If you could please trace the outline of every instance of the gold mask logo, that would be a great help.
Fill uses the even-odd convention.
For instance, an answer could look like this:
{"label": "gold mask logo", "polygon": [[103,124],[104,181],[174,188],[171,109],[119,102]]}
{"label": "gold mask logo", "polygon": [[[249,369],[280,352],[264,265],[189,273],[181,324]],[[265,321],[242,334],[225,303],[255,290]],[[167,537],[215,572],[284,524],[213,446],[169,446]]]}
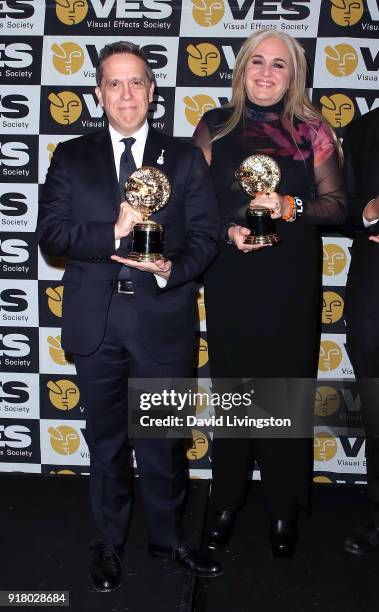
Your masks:
{"label": "gold mask logo", "polygon": [[49,346],[49,353],[52,360],[59,365],[65,366],[69,364],[66,359],[65,353],[61,345],[61,336],[59,335],[55,337],[49,335],[47,339]]}
{"label": "gold mask logo", "polygon": [[323,246],[323,274],[327,276],[334,276],[340,274],[344,269],[347,263],[347,259],[345,251],[340,246],[335,244],[330,243]]}
{"label": "gold mask logo", "polygon": [[48,287],[45,292],[48,298],[48,305],[51,312],[57,317],[62,318],[62,306],[63,290],[63,286],[59,286],[54,288]]}
{"label": "gold mask logo", "polygon": [[62,425],[57,427],[49,427],[48,432],[50,435],[50,443],[54,451],[62,455],[70,455],[76,452],[80,445],[80,437],[77,431],[73,428],[66,425]]}
{"label": "gold mask logo", "polygon": [[314,439],[314,459],[317,461],[329,461],[336,455],[337,451],[337,443],[336,439],[333,435],[328,432],[319,432]]}
{"label": "gold mask logo", "polygon": [[363,0],[331,0],[331,15],[334,22],[338,25],[346,27],[354,25],[362,18],[364,10],[363,4]]}
{"label": "gold mask logo", "polygon": [[208,43],[201,43],[197,45],[189,44],[186,49],[188,53],[188,65],[193,74],[202,77],[206,77],[211,75],[220,67],[221,58],[219,50],[215,45]]}
{"label": "gold mask logo", "polygon": [[316,476],[313,478],[313,482],[323,484],[332,484],[333,482],[331,479],[325,476]]}
{"label": "gold mask logo", "polygon": [[198,293],[197,301],[199,320],[201,321],[205,320],[206,315],[204,297],[204,289],[202,288]]}
{"label": "gold mask logo", "polygon": [[76,384],[69,380],[61,379],[63,380],[52,381],[48,381],[47,386],[49,390],[49,397],[50,401],[54,407],[60,410],[67,411],[76,407],[80,398],[80,393]]}
{"label": "gold mask logo", "polygon": [[315,397],[315,415],[321,417],[327,417],[332,415],[338,411],[340,404],[340,396],[337,390],[329,386],[320,386],[316,388]]}
{"label": "gold mask logo", "polygon": [[328,70],[333,76],[340,77],[344,77],[348,76],[354,72],[358,64],[358,55],[354,48],[350,45],[342,43],[333,47],[329,45],[325,48],[326,58],[326,66]]}
{"label": "gold mask logo", "polygon": [[333,127],[338,128],[343,127],[350,123],[354,117],[355,111],[354,105],[351,99],[346,94],[334,94],[330,96],[323,95],[320,100],[322,107],[322,114],[329,122]]}
{"label": "gold mask logo", "polygon": [[67,25],[75,25],[81,22],[86,17],[88,10],[88,4],[87,0],[55,0],[56,4],[56,14],[58,19],[63,23]]}
{"label": "gold mask logo", "polygon": [[57,146],[57,145],[53,143],[49,143],[47,146],[48,158],[50,164],[53,155]]}
{"label": "gold mask logo", "polygon": [[192,14],[194,19],[197,24],[203,27],[210,27],[215,25],[221,20],[225,13],[224,2],[223,0],[192,0],[193,8]]}
{"label": "gold mask logo", "polygon": [[203,338],[200,338],[199,341],[198,351],[197,362],[197,368],[201,368],[207,364],[209,358],[208,353],[208,345],[207,341]]}
{"label": "gold mask logo", "polygon": [[329,340],[325,340],[320,343],[319,364],[319,370],[325,372],[329,372],[336,369],[340,364],[342,360],[342,351],[338,344]]}
{"label": "gold mask logo", "polygon": [[323,294],[322,323],[326,324],[330,324],[335,323],[340,320],[343,314],[344,302],[341,296],[335,292],[329,291],[324,291]]}
{"label": "gold mask logo", "polygon": [[187,451],[186,455],[189,460],[198,460],[202,458],[207,454],[209,445],[208,440],[205,434],[199,430],[192,430],[192,445]]}
{"label": "gold mask logo", "polygon": [[64,91],[57,94],[53,92],[49,93],[48,99],[51,103],[50,108],[50,112],[53,119],[58,123],[64,125],[72,124],[79,119],[82,111],[82,103],[79,97],[75,93],[68,91]]}
{"label": "gold mask logo", "polygon": [[192,126],[196,127],[201,118],[205,112],[211,109],[216,107],[216,102],[209,96],[204,94],[200,94],[192,97],[186,96],[184,97],[183,101],[185,105],[185,116],[187,120]]}
{"label": "gold mask logo", "polygon": [[51,49],[53,53],[52,61],[55,68],[58,72],[64,75],[71,75],[77,72],[82,66],[84,62],[84,54],[82,49],[78,44],[71,42],[65,42],[59,45],[55,43],[52,44]]}
{"label": "gold mask logo", "polygon": [[49,473],[49,474],[54,475],[76,475],[76,473],[74,471],[66,469],[61,469],[63,470],[56,470],[58,471],[51,470]]}

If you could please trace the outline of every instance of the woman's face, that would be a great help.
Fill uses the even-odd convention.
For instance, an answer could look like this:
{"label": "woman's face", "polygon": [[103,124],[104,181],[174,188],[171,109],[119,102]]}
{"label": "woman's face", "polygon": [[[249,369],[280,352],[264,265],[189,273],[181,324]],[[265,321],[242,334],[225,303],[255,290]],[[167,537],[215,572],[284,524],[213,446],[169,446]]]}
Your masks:
{"label": "woman's face", "polygon": [[273,36],[262,41],[253,51],[248,61],[245,72],[245,85],[248,98],[253,102],[262,106],[269,106],[279,101],[284,95],[289,85],[292,73],[292,65],[290,53],[286,44],[281,40]]}

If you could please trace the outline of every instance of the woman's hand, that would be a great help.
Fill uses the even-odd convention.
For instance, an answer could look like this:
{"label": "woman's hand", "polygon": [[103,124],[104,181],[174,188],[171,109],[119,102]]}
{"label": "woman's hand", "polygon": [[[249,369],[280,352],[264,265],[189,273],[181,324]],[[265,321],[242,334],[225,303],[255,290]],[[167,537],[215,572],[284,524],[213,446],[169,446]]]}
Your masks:
{"label": "woman's hand", "polygon": [[249,229],[245,227],[239,226],[231,226],[228,230],[228,236],[229,240],[233,241],[236,247],[244,253],[248,253],[263,248],[263,245],[245,244],[244,242],[245,238],[251,233]]}
{"label": "woman's hand", "polygon": [[262,193],[256,196],[250,203],[249,208],[264,207],[270,209],[271,213],[271,217],[274,219],[278,219],[287,214],[289,210],[289,203],[287,198],[275,192],[271,192],[273,193],[267,194]]}

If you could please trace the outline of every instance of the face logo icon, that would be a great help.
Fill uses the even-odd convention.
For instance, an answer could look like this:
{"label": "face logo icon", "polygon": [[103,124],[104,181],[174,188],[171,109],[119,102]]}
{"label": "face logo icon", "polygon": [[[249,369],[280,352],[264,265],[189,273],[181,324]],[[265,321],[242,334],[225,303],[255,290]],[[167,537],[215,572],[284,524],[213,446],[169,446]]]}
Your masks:
{"label": "face logo icon", "polygon": [[88,10],[88,4],[87,0],[55,0],[56,4],[56,14],[58,19],[63,23],[67,25],[75,25],[79,23],[86,17]]}
{"label": "face logo icon", "polygon": [[317,388],[315,394],[315,415],[321,417],[325,417],[333,415],[338,409],[340,405],[340,398],[339,394],[337,390],[331,387],[327,386],[321,386]]}
{"label": "face logo icon", "polygon": [[319,370],[325,372],[329,372],[336,369],[340,364],[342,360],[342,350],[336,343],[332,341],[325,340],[320,343],[319,364]]}
{"label": "face logo icon", "polygon": [[206,27],[210,27],[215,25],[221,20],[224,15],[225,9],[223,0],[192,0],[193,8],[193,17],[196,22],[201,26]]}
{"label": "face logo icon", "polygon": [[191,125],[196,127],[202,116],[205,112],[211,109],[216,107],[216,103],[211,97],[206,95],[201,94],[191,97],[187,96],[182,100],[186,106],[185,111],[185,115],[187,120]]}
{"label": "face logo icon", "polygon": [[352,121],[355,113],[354,104],[348,96],[343,94],[334,94],[330,96],[323,95],[320,100],[322,107],[322,114],[329,122],[333,127],[337,128],[344,127]]}
{"label": "face logo icon", "polygon": [[214,73],[219,67],[221,59],[220,52],[215,45],[208,43],[201,43],[197,45],[191,44],[187,46],[188,58],[188,65],[193,74],[202,77],[207,77]]}
{"label": "face logo icon", "polygon": [[343,314],[343,300],[340,295],[334,292],[326,291],[323,294],[322,322],[325,324],[331,324],[336,322],[340,320]]}
{"label": "face logo icon", "polygon": [[350,45],[342,43],[344,44],[339,44],[334,47],[329,45],[325,48],[326,60],[326,67],[331,74],[337,77],[344,77],[353,73],[358,64],[358,56],[354,48]]}
{"label": "face logo icon", "polygon": [[329,461],[336,455],[337,451],[337,444],[336,440],[334,436],[327,432],[320,432],[315,436],[314,441],[314,457],[316,461]]}
{"label": "face logo icon", "polygon": [[198,430],[192,430],[192,446],[188,449],[187,454],[187,458],[190,460],[198,460],[202,458],[207,454],[208,450],[208,440],[204,433]]}
{"label": "face logo icon", "polygon": [[63,286],[59,286],[54,288],[48,287],[45,292],[48,298],[48,305],[51,312],[56,316],[60,318],[62,317],[62,306],[63,290]]}
{"label": "face logo icon", "polygon": [[82,49],[78,44],[71,42],[65,42],[59,45],[55,43],[50,47],[53,53],[52,61],[55,68],[58,72],[64,75],[71,75],[77,72],[82,66],[84,62],[84,54]]}
{"label": "face logo icon", "polygon": [[333,20],[336,24],[344,27],[349,26],[355,25],[361,18],[363,14],[364,10],[363,4],[363,0],[331,0],[331,15]]}
{"label": "face logo icon", "polygon": [[57,427],[49,427],[48,432],[50,435],[50,442],[53,449],[58,453],[62,455],[70,455],[77,451],[80,445],[80,437],[76,430],[69,426],[62,425]]}
{"label": "face logo icon", "polygon": [[209,358],[208,355],[208,345],[207,341],[203,338],[199,338],[198,355],[198,363],[196,364],[198,368],[200,368],[207,364]]}
{"label": "face logo icon", "polygon": [[338,245],[329,243],[330,244],[324,244],[323,249],[323,274],[327,276],[334,276],[340,274],[344,269],[346,265],[347,261],[346,255],[344,250]]}
{"label": "face logo icon", "polygon": [[61,336],[54,337],[52,336],[48,336],[47,340],[49,344],[49,353],[52,360],[59,365],[64,366],[68,365],[66,358],[65,353],[61,346]]}
{"label": "face logo icon", "polygon": [[57,94],[53,92],[49,93],[48,99],[51,103],[50,108],[50,112],[53,119],[58,123],[64,125],[72,124],[79,119],[82,111],[82,104],[80,98],[75,93],[68,91],[64,91]]}
{"label": "face logo icon", "polygon": [[58,380],[54,382],[50,380],[47,384],[47,388],[49,389],[49,398],[54,407],[58,409],[67,411],[73,409],[78,404],[80,397],[80,393],[76,384],[68,380]]}

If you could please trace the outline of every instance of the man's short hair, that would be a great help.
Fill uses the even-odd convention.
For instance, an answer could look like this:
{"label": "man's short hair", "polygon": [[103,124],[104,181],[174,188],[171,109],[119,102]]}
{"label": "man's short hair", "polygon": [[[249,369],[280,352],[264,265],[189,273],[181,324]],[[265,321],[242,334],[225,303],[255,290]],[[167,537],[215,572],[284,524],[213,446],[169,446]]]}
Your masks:
{"label": "man's short hair", "polygon": [[142,49],[137,45],[128,41],[120,41],[112,43],[106,45],[100,50],[98,62],[96,68],[96,82],[99,87],[101,84],[103,73],[103,63],[110,57],[115,54],[132,54],[139,58],[143,61],[147,78],[150,83],[155,82],[155,77],[153,72]]}

